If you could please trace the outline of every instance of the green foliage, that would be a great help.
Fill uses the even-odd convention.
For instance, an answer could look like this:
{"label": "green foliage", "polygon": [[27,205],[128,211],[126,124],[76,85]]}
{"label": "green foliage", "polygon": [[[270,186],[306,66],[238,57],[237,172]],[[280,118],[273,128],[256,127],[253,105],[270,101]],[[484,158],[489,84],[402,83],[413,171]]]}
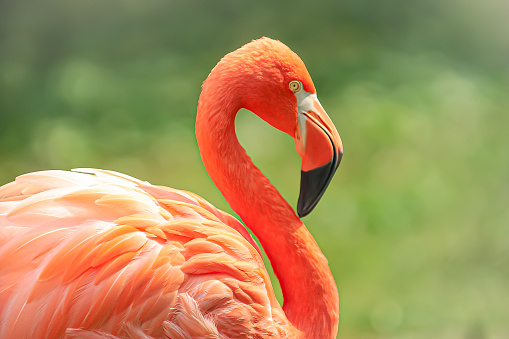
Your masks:
{"label": "green foliage", "polygon": [[[263,34],[283,41],[303,58],[314,80],[321,101],[342,135],[345,153],[341,167],[319,206],[304,220],[327,256],[341,292],[341,335],[346,338],[509,338],[509,269],[508,203],[509,197],[509,95],[509,51],[507,7],[502,1],[315,1],[246,2],[240,1],[57,1],[0,1],[0,183],[10,182],[18,174],[36,170],[93,167],[116,170],[155,183],[194,191],[224,210],[230,210],[203,170],[194,136],[194,116],[201,83],[222,55]],[[241,112],[236,125],[240,139],[256,162],[289,201],[296,206],[300,165],[291,139],[269,127],[248,112]]]}

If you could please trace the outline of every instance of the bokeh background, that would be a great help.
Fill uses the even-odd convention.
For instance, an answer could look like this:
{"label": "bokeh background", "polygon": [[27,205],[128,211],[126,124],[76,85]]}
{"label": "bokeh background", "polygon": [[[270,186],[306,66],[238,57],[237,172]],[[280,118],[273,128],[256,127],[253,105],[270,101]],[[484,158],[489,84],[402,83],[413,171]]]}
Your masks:
{"label": "bokeh background", "polygon": [[[315,82],[320,100],[341,133],[345,149],[344,161],[317,209],[304,220],[327,256],[341,293],[340,338],[509,338],[509,19],[509,3],[503,0],[337,1],[189,1],[161,0],[97,1],[0,1],[0,183],[10,182],[18,174],[35,170],[93,167],[115,170],[156,183],[194,191],[224,210],[231,211],[203,170],[194,136],[194,118],[201,83],[218,60],[226,53],[257,37],[266,36],[282,40],[302,57]],[[291,139],[244,111],[237,118],[238,137],[256,162],[293,206],[297,203],[301,165]]]}

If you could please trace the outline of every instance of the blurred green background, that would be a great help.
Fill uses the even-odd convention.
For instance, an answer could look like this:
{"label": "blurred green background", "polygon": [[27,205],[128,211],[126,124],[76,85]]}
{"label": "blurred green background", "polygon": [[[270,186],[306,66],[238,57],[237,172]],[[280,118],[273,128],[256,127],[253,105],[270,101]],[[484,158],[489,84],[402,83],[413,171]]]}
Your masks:
{"label": "blurred green background", "polygon": [[[509,3],[503,0],[337,1],[114,1],[30,1],[0,1],[0,183],[8,182],[21,173],[38,170],[94,167],[115,170],[155,183],[194,191],[220,208],[231,211],[203,170],[194,135],[195,111],[201,83],[220,57],[255,38],[267,36],[283,41],[302,57],[313,77],[320,99],[342,136],[345,153],[340,169],[317,209],[304,220],[327,256],[341,293],[340,338],[509,338],[509,108]],[[257,164],[295,207],[300,177],[300,162],[291,139],[244,111],[236,121],[239,138]]]}

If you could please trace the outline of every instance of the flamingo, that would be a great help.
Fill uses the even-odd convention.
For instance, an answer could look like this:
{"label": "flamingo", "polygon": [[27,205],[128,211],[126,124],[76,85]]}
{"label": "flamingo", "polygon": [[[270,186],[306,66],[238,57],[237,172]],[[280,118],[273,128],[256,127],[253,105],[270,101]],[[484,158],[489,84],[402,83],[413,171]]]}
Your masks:
{"label": "flamingo", "polygon": [[[208,173],[231,207],[257,237],[271,262],[282,289],[284,300],[283,308],[277,301],[258,246],[244,227],[236,218],[217,209],[196,194],[148,183],[117,172],[84,168],[71,171],[48,170],[21,175],[15,181],[0,187],[0,338],[320,338],[336,338],[338,326],[339,302],[337,288],[326,259],[312,236],[299,218],[311,212],[323,194],[338,166],[342,155],[342,144],[337,131],[318,100],[313,83],[302,60],[284,44],[276,40],[261,37],[224,56],[204,81],[197,110],[196,135],[203,162]],[[296,149],[302,158],[300,194],[296,213],[250,159],[238,141],[234,129],[234,119],[240,108],[248,109],[273,126],[294,138]]]}

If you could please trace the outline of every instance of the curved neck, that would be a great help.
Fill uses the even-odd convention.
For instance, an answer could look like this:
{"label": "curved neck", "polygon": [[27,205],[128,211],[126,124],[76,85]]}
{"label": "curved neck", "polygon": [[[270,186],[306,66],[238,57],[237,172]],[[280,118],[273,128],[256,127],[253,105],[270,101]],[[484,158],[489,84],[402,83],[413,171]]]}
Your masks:
{"label": "curved neck", "polygon": [[289,205],[270,182],[253,163],[238,141],[235,132],[235,117],[241,106],[230,91],[219,92],[221,87],[214,86],[214,91],[205,83],[199,103],[196,124],[196,134],[203,162],[208,173],[231,207],[260,241],[272,265],[281,286],[284,298],[284,311],[289,321],[308,338],[335,338],[337,331],[339,300],[336,286],[326,260],[312,236]]}

